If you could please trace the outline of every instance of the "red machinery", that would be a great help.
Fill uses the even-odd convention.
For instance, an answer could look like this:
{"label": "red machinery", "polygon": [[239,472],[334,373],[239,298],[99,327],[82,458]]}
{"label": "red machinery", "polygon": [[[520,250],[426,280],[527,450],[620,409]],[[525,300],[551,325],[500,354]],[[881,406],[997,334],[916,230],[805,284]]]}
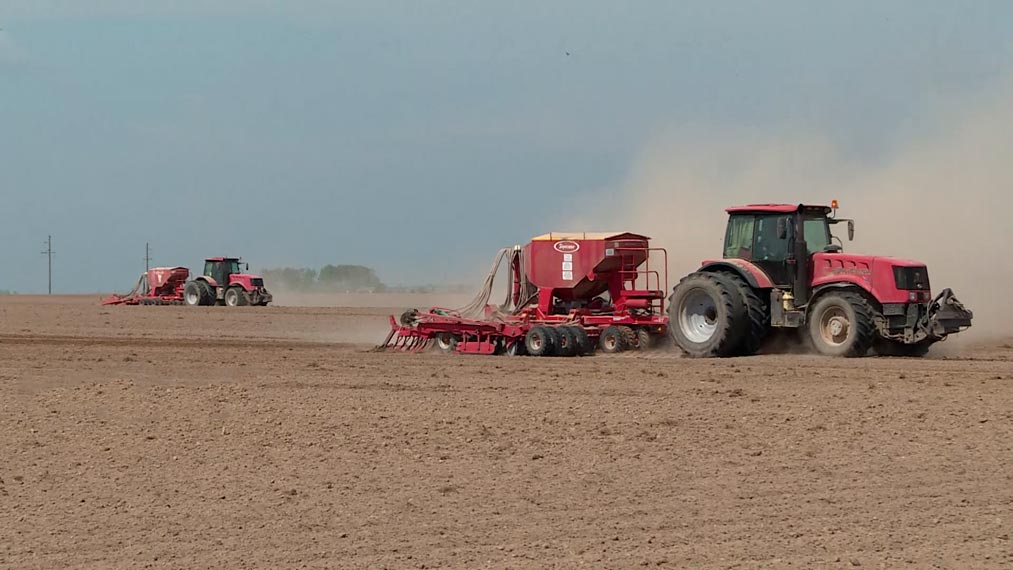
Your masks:
{"label": "red machinery", "polygon": [[[469,305],[460,309],[433,308],[425,312],[413,309],[402,314],[400,320],[391,317],[391,331],[380,349],[423,350],[435,343],[442,351],[478,354],[496,353],[569,356],[592,353],[597,345],[605,352],[618,352],[631,348],[647,348],[666,336],[668,322],[665,311],[667,283],[667,252],[661,248],[650,248],[648,237],[631,233],[549,233],[534,238],[524,247],[517,246],[500,251],[482,289]],[[505,302],[497,307],[488,304],[495,278],[504,260],[509,268],[510,282]],[[651,252],[663,256],[658,270],[651,267]]]}
{"label": "red machinery", "polygon": [[172,304],[240,306],[245,305],[266,306],[273,300],[273,296],[265,287],[262,277],[241,272],[241,258],[223,257],[213,257],[205,260],[204,273],[187,282],[190,272],[186,267],[168,267],[152,268],[141,275],[132,291],[122,295],[114,295],[102,301],[103,305],[157,305]]}
{"label": "red machinery", "polygon": [[184,285],[189,276],[189,270],[184,267],[155,267],[141,274],[133,290],[123,295],[114,295],[102,301],[102,305],[113,305],[117,304],[132,305],[149,305],[182,304],[184,299],[183,294]]}
{"label": "red machinery", "polygon": [[[265,288],[263,278],[258,275],[243,273],[241,268],[242,262],[240,258],[224,257],[212,257],[206,259],[203,274],[186,284],[183,291],[183,300],[187,305],[266,306],[273,300],[272,294]],[[249,270],[249,265],[245,263],[245,269]]]}
{"label": "red machinery", "polygon": [[671,333],[677,345],[691,357],[747,356],[759,351],[767,335],[774,329],[800,330],[814,349],[824,355],[858,357],[873,351],[882,355],[923,356],[931,345],[971,326],[973,315],[947,288],[932,296],[927,268],[923,262],[889,257],[844,253],[842,241],[830,231],[837,224],[845,223],[849,241],[854,235],[854,220],[836,218],[837,200],[829,206],[798,204],[758,204],[729,208],[723,258],[704,261],[699,270],[684,277],[675,288],[670,301]]}

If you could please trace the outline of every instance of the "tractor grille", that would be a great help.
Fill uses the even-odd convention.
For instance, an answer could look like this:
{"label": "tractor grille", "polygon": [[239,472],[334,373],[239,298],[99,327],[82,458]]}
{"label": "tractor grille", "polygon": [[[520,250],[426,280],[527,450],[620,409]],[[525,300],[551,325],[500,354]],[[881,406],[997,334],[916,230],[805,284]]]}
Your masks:
{"label": "tractor grille", "polygon": [[251,281],[251,285],[254,287],[263,287],[264,283],[262,278],[252,278]]}
{"label": "tractor grille", "polygon": [[893,269],[897,288],[903,290],[930,290],[927,268],[923,267],[901,267],[895,266]]}

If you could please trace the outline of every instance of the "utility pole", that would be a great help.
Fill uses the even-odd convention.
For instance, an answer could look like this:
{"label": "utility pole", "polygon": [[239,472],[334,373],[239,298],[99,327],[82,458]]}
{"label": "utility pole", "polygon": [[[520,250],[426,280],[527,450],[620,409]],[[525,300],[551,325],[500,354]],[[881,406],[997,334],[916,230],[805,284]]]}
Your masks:
{"label": "utility pole", "polygon": [[150,263],[151,259],[150,254],[150,244],[146,241],[145,248],[145,273],[150,269]]}
{"label": "utility pole", "polygon": [[43,244],[46,245],[47,249],[41,253],[48,257],[48,294],[52,295],[52,257],[55,252],[53,251],[52,246],[52,237],[53,236],[49,235],[46,242]]}

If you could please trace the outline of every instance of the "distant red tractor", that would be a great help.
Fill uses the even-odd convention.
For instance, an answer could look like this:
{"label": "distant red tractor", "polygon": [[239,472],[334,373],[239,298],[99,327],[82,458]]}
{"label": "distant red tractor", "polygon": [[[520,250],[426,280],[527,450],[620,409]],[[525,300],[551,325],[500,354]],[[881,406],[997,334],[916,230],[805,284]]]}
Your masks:
{"label": "distant red tractor", "polygon": [[[205,260],[204,273],[193,280],[186,283],[183,289],[183,299],[186,305],[266,306],[273,300],[273,296],[265,287],[262,277],[240,272],[240,258],[214,257]],[[249,266],[245,264],[246,271]]]}
{"label": "distant red tractor", "polygon": [[852,357],[863,356],[873,350],[882,355],[923,356],[932,344],[971,326],[972,315],[947,288],[932,297],[926,265],[917,261],[878,256],[846,254],[830,227],[846,222],[849,241],[854,238],[854,220],[836,219],[837,202],[830,205],[761,204],[730,208],[722,259],[704,261],[699,270],[683,278],[674,289],[669,302],[670,332],[677,345],[691,357],[714,357],[749,355],[757,352],[772,329],[796,329],[803,333],[820,354]]}

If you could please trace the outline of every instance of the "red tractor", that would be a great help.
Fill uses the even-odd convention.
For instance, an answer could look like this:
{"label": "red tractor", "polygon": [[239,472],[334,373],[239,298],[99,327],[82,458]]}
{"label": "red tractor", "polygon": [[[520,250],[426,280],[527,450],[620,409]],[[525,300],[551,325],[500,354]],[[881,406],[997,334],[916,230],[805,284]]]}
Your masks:
{"label": "red tractor", "polygon": [[722,259],[704,261],[700,269],[683,278],[673,291],[669,303],[670,332],[677,345],[690,356],[703,357],[749,355],[758,351],[771,329],[794,329],[806,336],[820,354],[853,357],[863,356],[873,350],[882,355],[923,356],[930,345],[970,326],[972,315],[947,288],[932,297],[926,265],[912,260],[844,253],[840,239],[831,233],[831,227],[845,222],[849,240],[854,239],[854,220],[836,219],[836,200],[830,205],[761,204],[730,208]]}
{"label": "red tractor", "polygon": [[[265,287],[262,277],[240,272],[241,259],[237,258],[221,257],[213,257],[205,260],[204,273],[193,280],[186,283],[183,289],[183,300],[188,305],[214,305],[239,306],[250,305],[265,306],[274,299]],[[249,270],[249,265],[245,263],[245,269]]]}

